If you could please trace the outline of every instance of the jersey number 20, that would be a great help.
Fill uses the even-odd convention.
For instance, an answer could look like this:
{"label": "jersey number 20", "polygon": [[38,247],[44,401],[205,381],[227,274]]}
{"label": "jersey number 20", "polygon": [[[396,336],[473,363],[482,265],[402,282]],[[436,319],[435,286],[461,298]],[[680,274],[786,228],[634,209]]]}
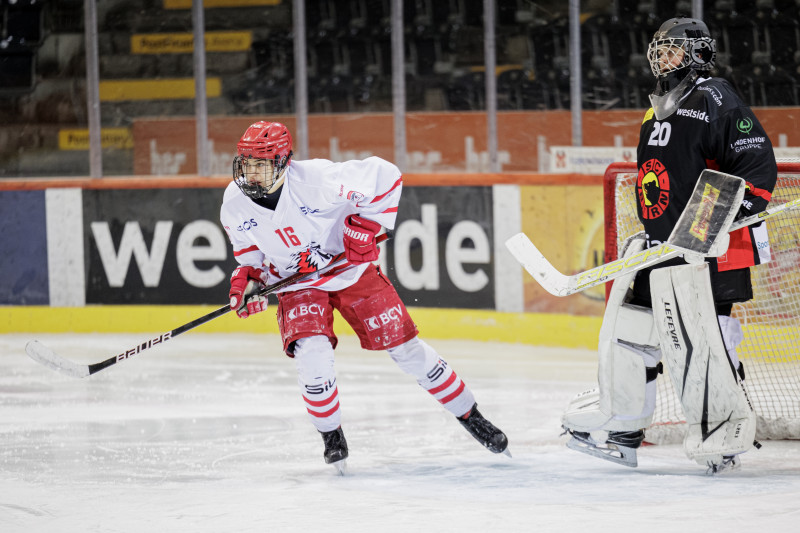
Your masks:
{"label": "jersey number 20", "polygon": [[657,146],[665,146],[668,144],[671,133],[671,124],[669,123],[654,122],[653,126],[653,130],[648,141],[648,145]]}

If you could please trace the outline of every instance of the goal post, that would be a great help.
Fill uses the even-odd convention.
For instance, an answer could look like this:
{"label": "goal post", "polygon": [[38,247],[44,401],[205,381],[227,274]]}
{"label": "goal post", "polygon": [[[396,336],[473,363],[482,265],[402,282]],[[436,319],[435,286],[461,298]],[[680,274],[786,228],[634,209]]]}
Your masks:
{"label": "goal post", "polygon": [[[745,383],[758,418],[757,439],[800,439],[800,210],[789,210],[766,221],[773,256],[771,262],[751,268],[754,296],[752,301],[734,305],[733,315],[741,322],[746,340],[737,349],[745,370]],[[603,183],[605,227],[605,262],[616,260],[624,238],[643,230],[637,215],[635,192],[637,169],[635,163],[612,163],[605,172]],[[677,442],[683,439],[686,425],[677,396],[668,377],[664,374],[658,377],[658,396],[653,425],[647,430],[647,440],[651,442]],[[778,161],[778,179],[770,205],[778,205],[800,197],[800,161]]]}

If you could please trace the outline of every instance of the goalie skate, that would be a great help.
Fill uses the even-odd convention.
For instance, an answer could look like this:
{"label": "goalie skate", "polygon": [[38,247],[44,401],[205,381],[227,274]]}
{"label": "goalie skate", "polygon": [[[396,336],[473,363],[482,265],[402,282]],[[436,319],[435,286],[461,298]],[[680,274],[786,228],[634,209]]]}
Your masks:
{"label": "goalie skate", "polygon": [[570,434],[571,438],[567,443],[567,447],[573,450],[629,467],[638,467],[637,450],[644,438],[644,431],[629,431],[609,432],[606,441],[595,440],[589,432],[574,431],[564,427],[566,433]]}
{"label": "goalie skate", "polygon": [[729,472],[741,468],[741,462],[738,455],[732,455],[730,456],[724,456],[719,459],[721,460],[709,460],[707,463],[707,469],[706,474],[713,475],[725,472]]}

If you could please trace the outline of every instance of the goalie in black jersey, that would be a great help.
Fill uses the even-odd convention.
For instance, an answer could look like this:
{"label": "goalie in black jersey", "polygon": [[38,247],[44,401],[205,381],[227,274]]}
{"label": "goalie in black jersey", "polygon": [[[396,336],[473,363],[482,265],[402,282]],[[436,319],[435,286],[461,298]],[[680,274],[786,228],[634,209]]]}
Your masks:
{"label": "goalie in black jersey", "polygon": [[[744,387],[744,371],[735,349],[744,338],[739,322],[731,316],[733,304],[753,298],[749,267],[768,261],[771,255],[764,222],[721,236],[724,245],[711,256],[690,261],[678,259],[615,280],[604,317],[599,340],[599,388],[577,395],[562,418],[564,427],[571,435],[568,447],[630,466],[637,466],[636,452],[652,419],[656,396],[655,378],[665,364],[682,404],[688,430],[683,444],[688,457],[714,472],[739,464],[738,455],[755,445],[755,418]],[[766,209],[777,178],[777,167],[771,143],[759,121],[726,80],[709,76],[716,58],[716,44],[702,20],[680,17],[664,21],[648,47],[648,60],[657,82],[641,126],[637,155],[638,177],[636,184],[637,211],[645,232],[629,238],[624,253],[630,254],[666,242],[686,206],[702,171],[709,168],[742,178],[747,185],[738,216],[750,215]]]}

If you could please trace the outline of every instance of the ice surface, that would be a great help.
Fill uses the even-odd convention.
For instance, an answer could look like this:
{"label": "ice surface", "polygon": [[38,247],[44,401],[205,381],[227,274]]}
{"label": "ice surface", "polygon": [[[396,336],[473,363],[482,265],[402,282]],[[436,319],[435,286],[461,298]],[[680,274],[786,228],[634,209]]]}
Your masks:
{"label": "ice surface", "polygon": [[560,433],[559,417],[571,396],[593,385],[597,358],[592,352],[508,344],[429,340],[474,391],[483,414],[507,433],[513,458],[492,455],[475,442],[444,409],[396,367],[385,352],[363,352],[352,337],[343,337],[336,358],[344,427],[350,448],[347,476],[342,477],[322,461],[322,441],[309,422],[297,388],[293,363],[281,354],[276,336],[190,333],[84,379],[71,379],[35,363],[23,352],[26,342],[36,337],[61,355],[83,364],[98,362],[145,339],[148,335],[0,335],[0,532],[230,532],[493,531],[580,532],[737,531],[757,528],[768,531],[800,531],[800,442],[766,442],[761,450],[745,453],[740,471],[712,478],[685,457],[680,445],[642,447],[637,469],[622,467],[568,450]]}

